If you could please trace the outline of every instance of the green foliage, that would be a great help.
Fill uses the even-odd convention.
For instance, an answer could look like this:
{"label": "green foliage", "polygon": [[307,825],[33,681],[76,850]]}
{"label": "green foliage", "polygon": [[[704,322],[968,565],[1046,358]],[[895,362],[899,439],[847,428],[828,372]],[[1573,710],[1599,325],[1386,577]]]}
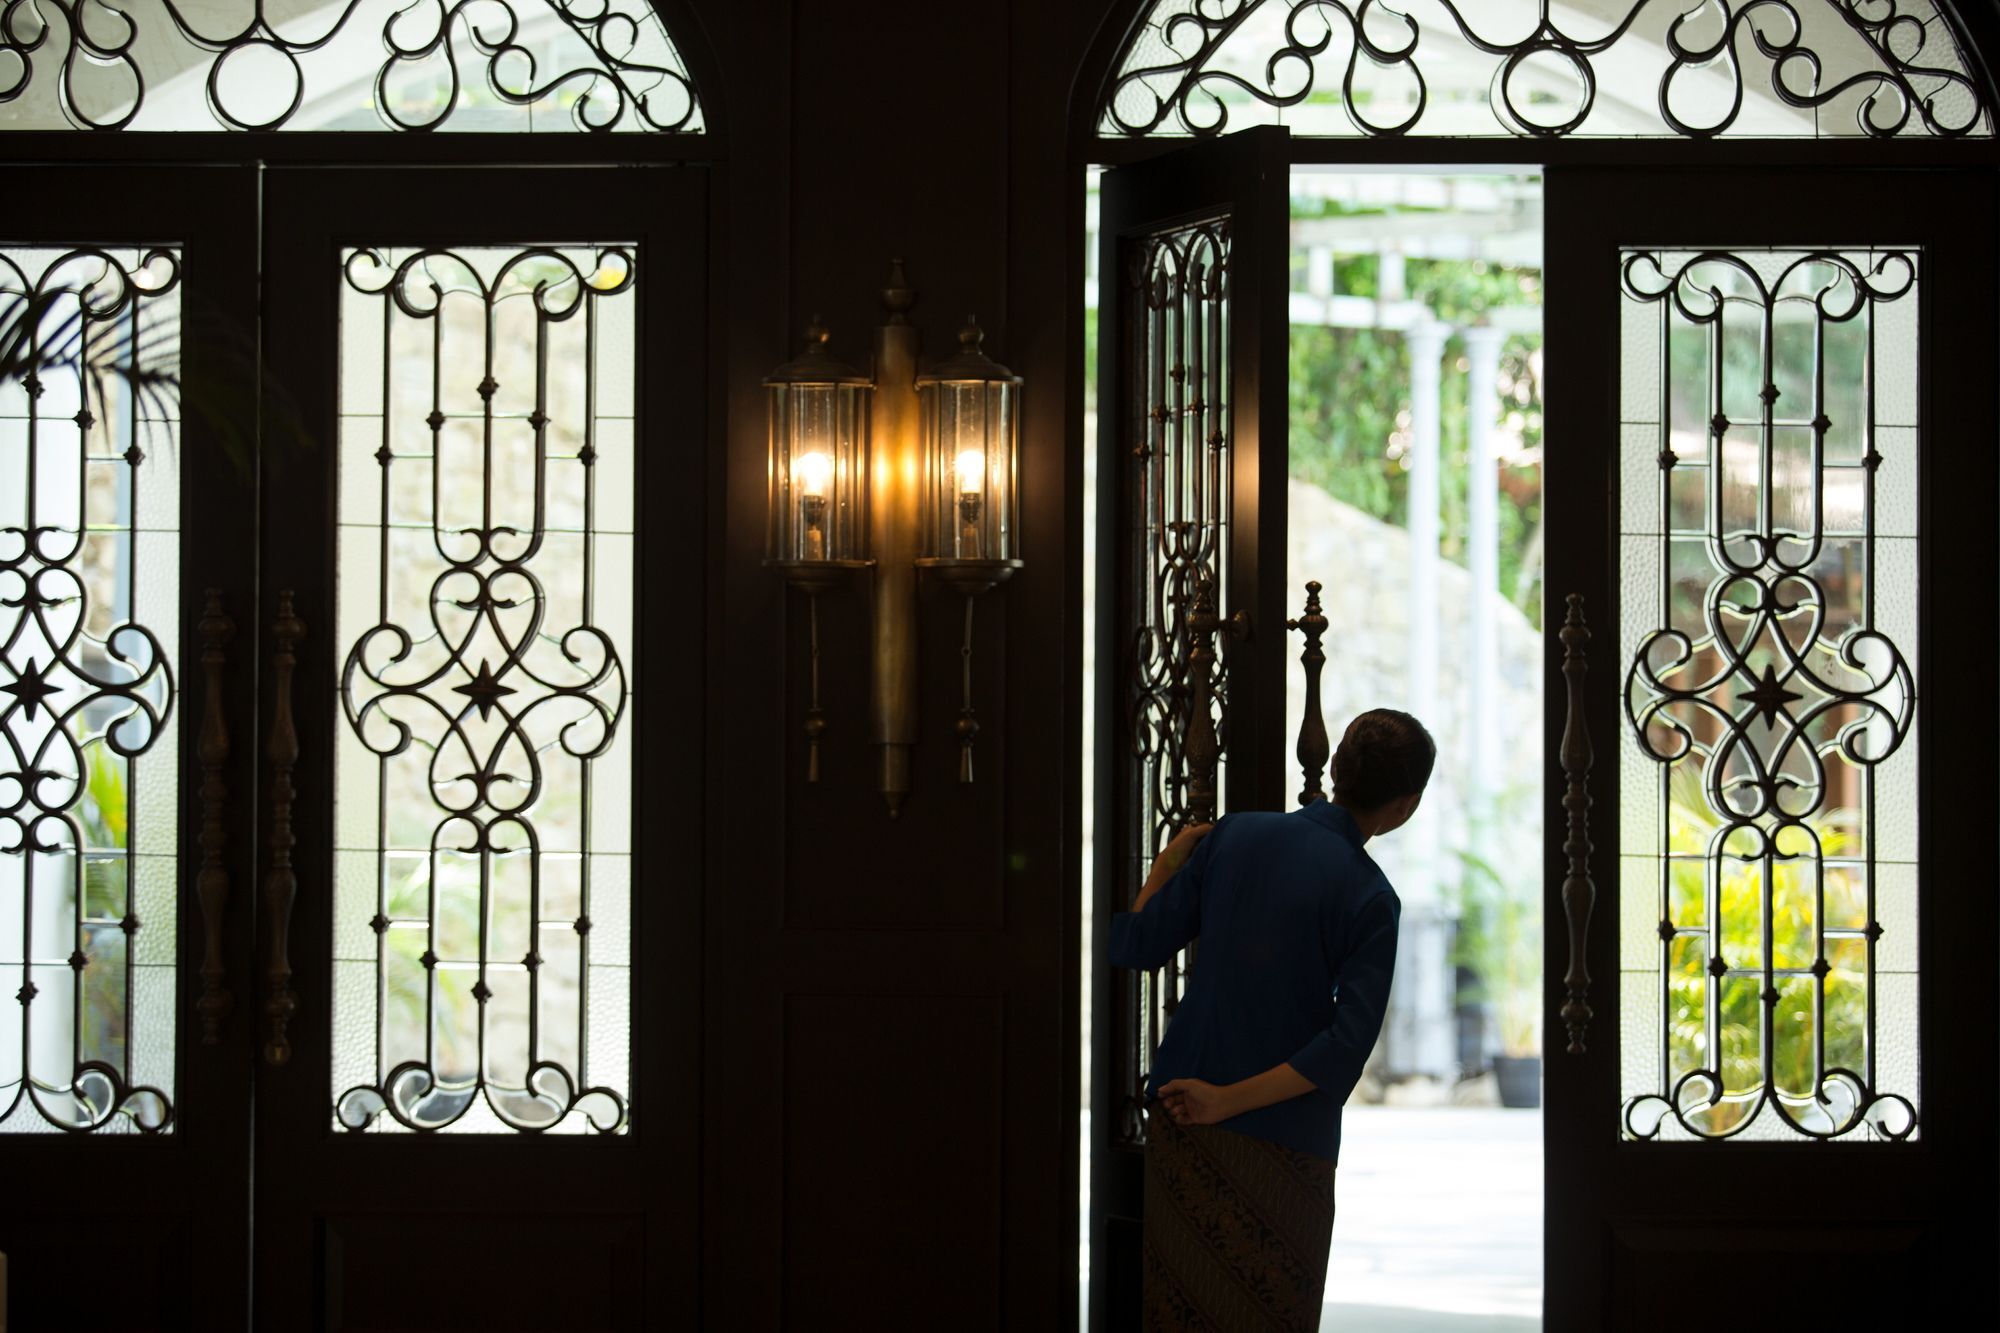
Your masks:
{"label": "green foliage", "polygon": [[[1746,1091],[1762,1085],[1762,977],[1710,978],[1704,937],[1682,937],[1669,964],[1669,1083],[1691,1069],[1719,1067],[1727,1092]],[[1706,920],[1704,872],[1720,824],[1703,789],[1700,767],[1684,760],[1669,769],[1669,855],[1668,872],[1678,877],[1673,888],[1676,926],[1699,926]],[[1778,851],[1794,854],[1774,861],[1770,896],[1774,966],[1810,967],[1814,960],[1815,868],[1803,833],[1780,843]],[[1862,1071],[1867,1003],[1865,949],[1830,944],[1824,1006],[1828,1064]],[[1725,855],[1715,859],[1724,958],[1731,968],[1759,968],[1763,960],[1763,890],[1760,864]],[[1810,978],[1779,978],[1781,998],[1773,1015],[1773,1074],[1778,1087],[1792,1096],[1813,1093],[1814,1045]],[[1855,855],[1849,835],[1830,818],[1817,831],[1823,858]],[[1709,1050],[1706,1007],[1710,986],[1719,987],[1718,1053]],[[1829,925],[1842,909],[1838,892],[1828,893]],[[1744,851],[1748,840],[1740,838],[1723,849]]]}
{"label": "green foliage", "polygon": [[[1407,527],[1407,448],[1410,423],[1409,364],[1406,340],[1395,331],[1302,325],[1293,327],[1290,342],[1290,473],[1383,522]],[[1521,442],[1516,461],[1500,467],[1500,587],[1532,622],[1540,625],[1540,566],[1542,405],[1535,363],[1540,334],[1514,334],[1504,342],[1499,377],[1500,401],[1490,409]],[[1450,323],[1477,323],[1498,307],[1540,304],[1539,272],[1461,260],[1410,260],[1405,267],[1409,293]],[[1453,336],[1445,347],[1446,365],[1459,371],[1443,377],[1440,410],[1442,556],[1464,565],[1467,559],[1470,477],[1468,386],[1463,339]],[[1333,288],[1342,293],[1370,298],[1379,292],[1379,264],[1373,255],[1336,257]]]}
{"label": "green foliage", "polygon": [[1542,977],[1541,880],[1538,864],[1510,865],[1484,850],[1495,846],[1497,830],[1532,818],[1539,791],[1534,786],[1515,786],[1499,792],[1488,811],[1469,820],[1466,845],[1454,850],[1460,871],[1457,883],[1446,887],[1457,916],[1452,963],[1473,973],[1476,981],[1459,991],[1459,1003],[1491,1003],[1499,1025],[1503,1055],[1530,1056],[1540,1052],[1541,986]]}

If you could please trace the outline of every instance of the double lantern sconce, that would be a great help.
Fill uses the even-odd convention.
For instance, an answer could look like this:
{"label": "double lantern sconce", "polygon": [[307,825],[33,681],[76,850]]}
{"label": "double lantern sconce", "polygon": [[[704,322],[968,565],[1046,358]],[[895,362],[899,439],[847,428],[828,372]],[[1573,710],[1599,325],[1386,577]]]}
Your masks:
{"label": "double lantern sconce", "polygon": [[964,597],[963,704],[954,730],[960,745],[959,782],[973,781],[972,746],[978,730],[971,699],[972,601],[1017,570],[1019,405],[1023,380],[981,351],[982,331],[969,318],[955,355],[919,371],[919,332],[906,318],[915,298],[897,260],[881,298],[888,320],[875,331],[872,378],[842,363],[828,350],[828,331],[815,316],[802,354],[765,378],[769,428],[767,565],[809,596],[810,701],[805,717],[808,783],[819,778],[819,744],[826,725],[819,699],[817,596],[865,570],[873,584],[872,681],[868,739],[879,751],[879,783],[892,817],[898,815],[911,786],[911,754],[917,740],[917,590],[920,570]]}

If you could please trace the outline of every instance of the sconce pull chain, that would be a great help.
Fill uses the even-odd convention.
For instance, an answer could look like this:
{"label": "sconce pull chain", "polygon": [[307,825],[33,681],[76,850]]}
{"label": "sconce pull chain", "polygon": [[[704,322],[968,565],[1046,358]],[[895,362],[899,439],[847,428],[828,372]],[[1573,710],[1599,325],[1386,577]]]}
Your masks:
{"label": "sconce pull chain", "polygon": [[966,785],[974,781],[972,746],[979,729],[972,704],[972,649],[974,604],[972,595],[965,597],[964,637],[961,649],[962,663],[962,707],[955,729],[961,745],[959,772],[959,782]]}
{"label": "sconce pull chain", "polygon": [[817,624],[817,593],[810,593],[808,597],[809,619],[809,670],[810,692],[809,705],[802,728],[807,738],[808,758],[806,782],[818,783],[820,774],[819,743],[826,726],[819,696],[819,673],[820,651]]}

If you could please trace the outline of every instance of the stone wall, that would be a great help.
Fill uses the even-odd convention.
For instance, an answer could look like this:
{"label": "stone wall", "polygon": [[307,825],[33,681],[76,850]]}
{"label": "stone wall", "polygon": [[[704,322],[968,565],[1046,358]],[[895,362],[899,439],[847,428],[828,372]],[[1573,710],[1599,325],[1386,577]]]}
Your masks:
{"label": "stone wall", "polygon": [[[1497,653],[1495,689],[1500,816],[1475,835],[1467,816],[1478,793],[1471,792],[1471,580],[1465,568],[1441,559],[1438,568],[1438,701],[1432,715],[1421,717],[1439,744],[1439,760],[1424,802],[1409,825],[1369,846],[1405,903],[1397,979],[1378,1060],[1389,1077],[1413,1073],[1449,1078],[1459,1069],[1451,962],[1452,890],[1461,871],[1460,851],[1477,839],[1479,854],[1511,876],[1510,889],[1531,895],[1540,887],[1540,783],[1542,779],[1542,639],[1514,604],[1494,591]],[[1323,715],[1334,744],[1353,715],[1372,707],[1409,708],[1411,558],[1408,532],[1345,505],[1314,485],[1294,479],[1289,484],[1289,603],[1296,616],[1309,578],[1323,583],[1322,604],[1329,621],[1322,686]],[[1293,668],[1287,689],[1288,735],[1295,735],[1305,706],[1303,669]]]}

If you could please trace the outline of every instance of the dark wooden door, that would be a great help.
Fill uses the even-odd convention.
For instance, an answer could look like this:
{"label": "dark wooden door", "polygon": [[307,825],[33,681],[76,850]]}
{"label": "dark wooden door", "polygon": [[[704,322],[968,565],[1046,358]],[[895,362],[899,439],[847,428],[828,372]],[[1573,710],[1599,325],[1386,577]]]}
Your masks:
{"label": "dark wooden door", "polygon": [[262,1327],[603,1329],[666,1326],[696,1288],[699,869],[699,803],[701,654],[689,638],[703,621],[708,173],[700,168],[609,170],[273,170],[266,174],[265,324],[272,377],[294,401],[302,439],[264,477],[263,582],[294,613],[295,665],[265,672],[271,854],[259,964],[285,1025],[266,1014],[257,1085],[257,1323]]}
{"label": "dark wooden door", "polygon": [[249,1249],[252,818],[255,787],[251,702],[256,675],[255,502],[256,173],[248,169],[7,167],[6,243],[0,246],[0,324],[8,327],[0,386],[0,944],[7,1035],[0,1039],[0,1173],[11,1204],[0,1216],[10,1326],[17,1329],[240,1327],[246,1314]]}
{"label": "dark wooden door", "polygon": [[1994,801],[1991,595],[1995,328],[1992,177],[1927,171],[1627,172],[1551,170],[1548,177],[1549,587],[1547,857],[1550,998],[1546,1112],[1548,1328],[1646,1330],[1678,1324],[1688,1306],[1760,1325],[1820,1312],[1896,1326],[1984,1326],[1993,1316],[1992,1252],[1995,907],[1990,884]]}
{"label": "dark wooden door", "polygon": [[[1130,905],[1153,857],[1178,829],[1230,809],[1285,809],[1284,725],[1289,142],[1283,128],[1258,128],[1105,173],[1102,184],[1099,265],[1099,520],[1094,939],[1103,940],[1111,914]],[[1137,1328],[1144,1084],[1149,1061],[1179,997],[1184,960],[1151,975],[1116,971],[1094,962],[1091,1155],[1092,1327]]]}

